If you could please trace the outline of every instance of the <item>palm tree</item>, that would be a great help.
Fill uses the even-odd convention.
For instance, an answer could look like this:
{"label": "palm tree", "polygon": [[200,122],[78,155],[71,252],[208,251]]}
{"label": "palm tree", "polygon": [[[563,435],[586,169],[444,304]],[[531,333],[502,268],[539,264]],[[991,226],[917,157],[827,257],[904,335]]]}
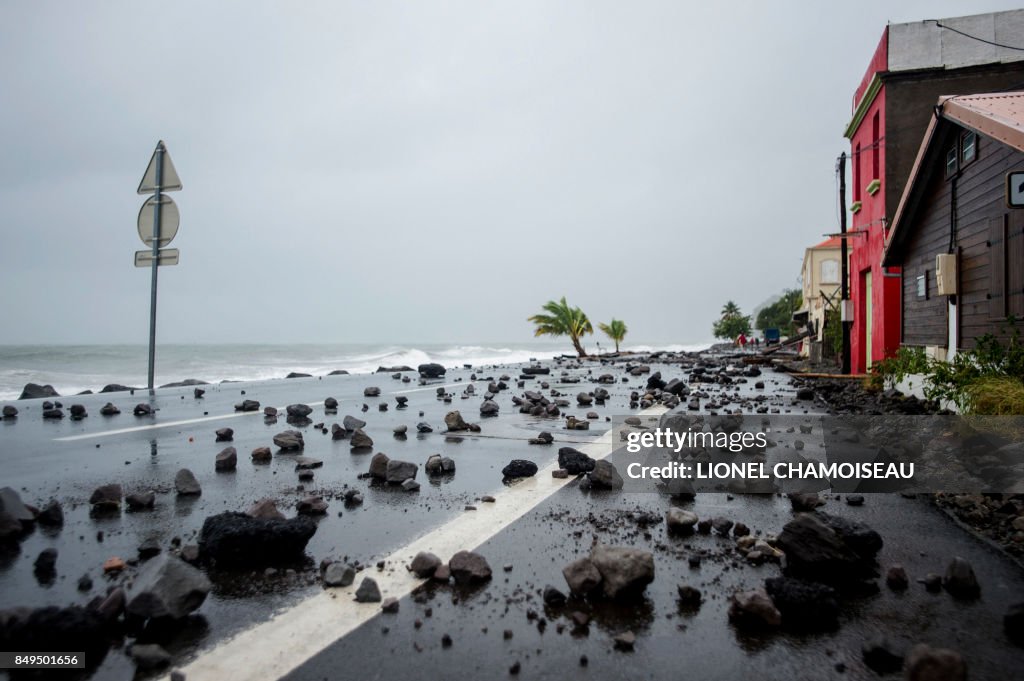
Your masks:
{"label": "palm tree", "polygon": [[734,339],[741,333],[746,334],[750,334],[750,317],[742,315],[740,308],[732,301],[728,301],[722,308],[721,318],[717,321],[713,323],[713,332],[716,338],[726,338],[730,340]]}
{"label": "palm tree", "polygon": [[593,327],[586,314],[578,307],[569,307],[564,296],[558,301],[549,301],[542,307],[548,314],[540,314],[532,316],[527,320],[536,325],[535,337],[546,335],[557,336],[568,335],[580,358],[588,356],[580,341],[581,336],[593,333]]}
{"label": "palm tree", "polygon": [[741,310],[735,302],[730,300],[722,307],[721,318],[730,318],[740,316]]}
{"label": "palm tree", "polygon": [[619,344],[624,338],[628,331],[625,323],[621,320],[617,320],[613,318],[609,324],[599,323],[599,329],[606,334],[609,338],[613,340],[615,344],[615,352],[619,353]]}

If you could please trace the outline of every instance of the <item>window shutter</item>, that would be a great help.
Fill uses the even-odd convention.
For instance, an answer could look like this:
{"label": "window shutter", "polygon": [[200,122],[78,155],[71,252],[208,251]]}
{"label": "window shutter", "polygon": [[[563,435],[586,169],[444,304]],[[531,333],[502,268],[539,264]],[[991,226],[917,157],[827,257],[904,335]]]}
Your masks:
{"label": "window shutter", "polygon": [[1009,294],[1008,309],[1009,313],[1019,320],[1024,320],[1024,220],[1015,210],[1007,220],[1006,239],[1007,246],[1006,255],[1006,265],[1007,287]]}
{"label": "window shutter", "polygon": [[1004,217],[1000,216],[989,220],[989,272],[990,276],[989,295],[989,312],[990,318],[997,319],[1005,318],[1007,314],[1006,275],[1006,228]]}

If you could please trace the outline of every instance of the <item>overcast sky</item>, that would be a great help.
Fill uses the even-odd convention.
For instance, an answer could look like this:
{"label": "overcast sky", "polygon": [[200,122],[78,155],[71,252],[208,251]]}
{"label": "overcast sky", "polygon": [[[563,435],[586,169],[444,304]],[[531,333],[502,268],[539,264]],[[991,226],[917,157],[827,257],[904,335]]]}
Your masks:
{"label": "overcast sky", "polygon": [[804,248],[838,228],[834,168],[854,93],[887,21],[899,22],[1009,9],[1013,2],[505,2],[64,2],[7,0],[0,5],[0,343],[140,342],[148,340],[150,271],[133,267],[140,179],[158,138],[165,140],[185,188],[173,195],[183,217],[176,240],[182,264],[160,270],[159,339],[168,342],[434,342],[521,341],[532,337],[528,317],[546,300],[565,295],[597,321],[625,319],[633,341],[680,343],[705,341],[722,302],[733,298],[746,310],[797,282]]}

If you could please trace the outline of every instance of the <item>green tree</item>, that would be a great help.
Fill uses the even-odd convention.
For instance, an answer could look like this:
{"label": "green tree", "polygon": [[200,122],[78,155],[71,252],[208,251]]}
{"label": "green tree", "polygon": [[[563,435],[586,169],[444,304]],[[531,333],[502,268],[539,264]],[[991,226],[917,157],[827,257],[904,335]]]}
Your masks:
{"label": "green tree", "polygon": [[735,302],[730,300],[723,306],[721,314],[723,318],[727,317],[731,317],[740,316],[741,312],[740,308]]}
{"label": "green tree", "polygon": [[579,357],[586,357],[587,354],[580,341],[583,335],[593,333],[593,326],[585,313],[578,307],[569,307],[564,296],[558,301],[548,301],[542,308],[549,314],[536,314],[527,319],[536,325],[535,337],[546,335],[557,336],[568,335]]}
{"label": "green tree", "polygon": [[776,302],[761,309],[757,316],[755,326],[762,331],[769,328],[779,328],[782,334],[788,336],[795,336],[796,328],[792,318],[793,313],[801,307],[803,300],[803,293],[798,289],[789,289],[784,291],[781,297]]}
{"label": "green tree", "polygon": [[628,331],[626,324],[622,320],[618,320],[613,318],[609,324],[599,323],[599,329],[607,335],[615,344],[615,352],[619,353],[619,344],[622,342]]}
{"label": "green tree", "polygon": [[739,307],[733,301],[729,301],[723,306],[720,319],[713,323],[713,332],[716,338],[720,338],[732,340],[741,334],[749,334],[751,330],[751,321],[749,315],[743,315]]}

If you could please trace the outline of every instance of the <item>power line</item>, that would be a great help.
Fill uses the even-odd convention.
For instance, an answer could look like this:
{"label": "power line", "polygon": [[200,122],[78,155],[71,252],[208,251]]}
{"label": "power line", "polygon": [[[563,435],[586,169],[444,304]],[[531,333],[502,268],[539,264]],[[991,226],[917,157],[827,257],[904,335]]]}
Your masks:
{"label": "power line", "polygon": [[976,36],[964,32],[952,27],[943,24],[937,20],[925,20],[935,23],[936,26],[953,32],[970,39],[1001,48],[1024,52],[1024,47],[1013,46],[995,42]]}

